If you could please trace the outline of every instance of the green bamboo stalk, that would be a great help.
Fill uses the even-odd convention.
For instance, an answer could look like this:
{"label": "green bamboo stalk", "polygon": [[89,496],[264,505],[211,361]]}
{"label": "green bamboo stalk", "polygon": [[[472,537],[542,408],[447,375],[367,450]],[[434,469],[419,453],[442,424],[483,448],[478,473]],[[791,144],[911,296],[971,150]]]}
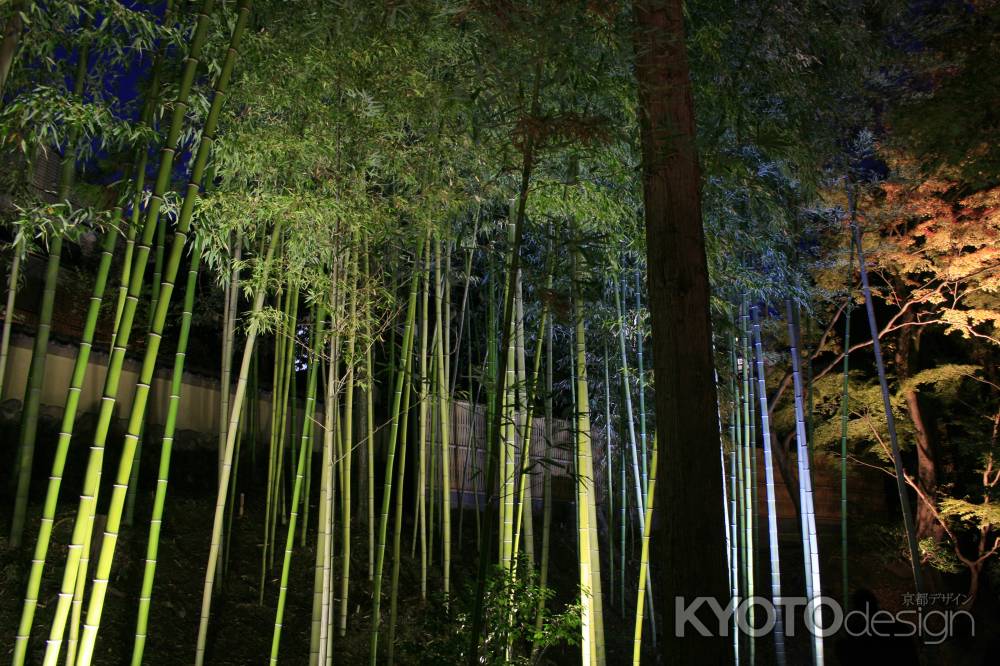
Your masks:
{"label": "green bamboo stalk", "polygon": [[606,504],[608,531],[609,535],[608,542],[608,554],[609,570],[608,574],[609,586],[608,594],[612,607],[614,606],[614,546],[613,541],[610,537],[614,529],[614,496],[611,439],[612,432],[611,427],[610,373],[609,366],[609,356],[607,343],[605,340],[603,354],[604,366],[605,412],[606,474],[607,500]]}
{"label": "green bamboo stalk", "polygon": [[[162,275],[164,255],[164,248],[166,241],[167,224],[158,225],[156,245],[154,253],[154,268],[151,285],[152,291],[147,323],[147,341],[153,325],[153,318],[158,300],[160,296],[160,284]],[[146,422],[144,417],[136,447],[136,453],[129,482],[129,487],[126,497],[125,513],[123,523],[130,528],[133,524],[135,504],[138,486],[142,447],[145,437]]]}
{"label": "green bamboo stalk", "polygon": [[[729,540],[731,545],[731,573],[732,593],[733,599],[740,598],[741,594],[742,571],[739,554],[739,526],[737,460],[737,451],[734,420],[730,419],[731,443],[732,447],[729,455],[730,477],[730,485],[729,496],[731,521],[728,527]],[[739,666],[741,659],[741,633],[738,629],[738,619],[735,612],[732,616],[730,627],[733,637],[733,647],[734,663]]]}
{"label": "green bamboo stalk", "polygon": [[507,342],[505,372],[503,411],[503,437],[500,450],[501,464],[503,475],[501,500],[500,542],[502,546],[501,555],[501,565],[509,572],[516,563],[513,547],[513,535],[515,500],[515,482],[516,408],[514,395],[516,379],[515,319],[511,318],[509,330],[505,336]]}
{"label": "green bamboo stalk", "polygon": [[[371,323],[367,331],[365,350],[365,362],[367,386],[365,391],[366,413],[366,454],[367,490],[368,556],[368,580],[372,580],[374,572],[375,532],[375,479],[374,442],[376,434],[374,412],[374,381],[371,333]],[[366,277],[370,276],[369,255],[366,243],[363,255],[364,259],[364,273]],[[371,322],[370,314],[366,321]]]}
{"label": "green bamboo stalk", "polygon": [[390,596],[390,614],[388,634],[387,661],[390,666],[394,664],[396,631],[398,611],[398,598],[399,576],[401,565],[400,551],[402,527],[404,488],[405,481],[408,425],[410,406],[412,373],[407,373],[404,382],[403,395],[402,418],[399,447],[400,453],[400,459],[397,473],[394,523],[393,532],[393,564],[391,573]]}
{"label": "green bamboo stalk", "polygon": [[[14,549],[20,548],[24,530],[43,385],[63,242],[63,237],[58,231],[50,242],[37,325],[23,401],[19,434],[17,468],[17,483],[10,535],[9,546]],[[75,174],[75,153],[76,135],[67,139],[61,166],[58,197],[60,202],[68,205]],[[82,97],[86,80],[89,46],[85,43],[79,48],[78,61],[73,90],[73,97]]]}
{"label": "green bamboo stalk", "polygon": [[[530,134],[522,147],[521,177],[513,220],[513,240],[510,253],[511,258],[507,278],[507,287],[500,330],[509,336],[513,313],[513,289],[515,277],[520,269],[520,252],[523,239],[530,180],[536,159],[534,136]],[[489,569],[489,553],[491,549],[491,530],[487,528],[484,548],[480,550],[473,609],[469,637],[469,646],[466,660],[469,666],[475,666],[478,659],[483,617],[483,604]],[[536,58],[534,65],[533,79],[531,87],[529,112],[533,115],[539,113],[541,81],[544,64],[543,58]],[[498,446],[499,428],[498,422],[494,428],[490,442],[487,446],[487,463],[485,473],[485,488],[490,489],[496,471],[490,451],[494,445]],[[506,357],[500,358],[496,375],[501,389],[506,378]],[[499,389],[493,399],[494,408],[494,419],[499,418],[498,411],[505,391]],[[486,504],[486,524],[491,525],[493,518],[493,508],[492,499],[488,497]],[[508,343],[505,338],[500,347]]]}
{"label": "green bamboo stalk", "polygon": [[228,428],[227,419],[231,386],[232,362],[239,295],[239,285],[240,277],[238,265],[242,255],[242,234],[237,232],[233,253],[233,260],[228,281],[226,285],[224,296],[224,309],[222,339],[220,387],[220,422],[218,441],[219,474],[221,474],[222,455],[228,435]]}
{"label": "green bamboo stalk", "polygon": [[[337,337],[335,333],[328,342],[328,359],[320,358],[321,367],[319,377],[323,382],[320,392],[324,400],[322,459],[317,542],[313,581],[313,599],[310,640],[310,666],[314,666],[324,661],[329,635],[332,568],[332,513],[335,503],[331,490],[334,460],[334,417],[337,383],[336,373],[337,369],[336,354]],[[333,264],[329,300],[333,320],[336,321],[337,263]]]}
{"label": "green bamboo stalk", "polygon": [[604,666],[605,656],[598,533],[596,515],[596,492],[593,487],[594,474],[591,441],[589,395],[586,361],[586,336],[583,305],[581,297],[579,266],[583,260],[578,247],[574,254],[574,277],[576,297],[574,301],[575,339],[577,402],[577,477],[579,513],[581,584],[582,589],[583,611],[585,616],[584,651],[585,658],[589,655],[592,664]]}
{"label": "green bamboo stalk", "polygon": [[197,285],[197,279],[201,255],[201,239],[195,239],[186,285],[185,298],[173,370],[170,394],[161,450],[156,491],[151,519],[143,578],[140,595],[132,657],[132,666],[139,666],[143,661],[143,655],[149,629],[148,621],[158,554],[158,548],[168,483],[173,442],[183,383],[183,375]]}
{"label": "green bamboo stalk", "polygon": [[296,405],[294,393],[295,383],[295,364],[296,340],[298,323],[299,287],[298,283],[293,283],[290,287],[286,310],[286,329],[282,342],[286,346],[282,357],[286,369],[282,372],[281,407],[279,414],[278,427],[275,434],[277,447],[273,507],[271,518],[271,540],[268,566],[273,569],[274,564],[278,516],[284,525],[286,521],[285,510],[285,463],[284,456],[286,439],[290,428],[289,423],[294,422],[296,414]]}
{"label": "green bamboo stalk", "polygon": [[418,463],[417,494],[417,521],[419,525],[421,576],[421,598],[425,600],[427,591],[428,541],[426,494],[428,456],[427,451],[428,420],[427,407],[430,383],[428,374],[429,296],[430,270],[430,240],[426,244],[426,255],[423,260],[421,295],[420,348],[419,364],[420,372],[420,390],[418,398]]}
{"label": "green bamboo stalk", "polygon": [[[55,613],[46,647],[45,666],[56,666],[64,632],[79,573],[85,542],[89,540],[103,461],[104,446],[113,416],[125,353],[140,293],[151,241],[156,229],[163,197],[169,183],[177,143],[188,106],[187,102],[207,33],[213,0],[203,0],[185,64],[169,130],[161,152],[160,167],[130,277],[128,293],[122,319],[109,362],[94,441],[88,460],[84,483]],[[189,219],[194,202],[193,198],[186,215]]]}
{"label": "green bamboo stalk", "polygon": [[[128,286],[130,282],[136,238],[141,222],[143,198],[149,154],[147,146],[138,149],[136,173],[133,179],[132,208],[126,239],[126,243],[118,289],[112,330],[110,350],[115,349],[117,336],[128,295]],[[153,113],[160,101],[162,68],[166,44],[162,42],[158,45],[151,69],[148,96],[144,104],[140,119],[143,124],[150,126],[154,125]],[[174,0],[167,0],[163,22],[163,25],[171,25],[174,11]],[[154,288],[158,289],[158,281],[154,280]]]}
{"label": "green bamboo stalk", "polygon": [[[310,645],[310,666],[316,666],[325,662],[328,649],[331,610],[333,526],[333,515],[335,504],[332,485],[334,460],[333,450],[334,440],[333,426],[334,422],[334,407],[336,390],[335,363],[327,363],[324,391],[324,431],[322,452],[323,464],[321,479],[321,499],[319,517],[319,532],[314,579],[314,594],[312,627]],[[330,357],[334,357],[334,350],[330,349]],[[331,339],[330,346],[335,343]]]}
{"label": "green bamboo stalk", "polygon": [[[15,642],[13,663],[18,666],[25,662],[29,637],[38,603],[43,571],[51,536],[65,464],[77,413],[81,393],[87,370],[101,304],[106,287],[118,231],[112,227],[106,232],[101,251],[101,257],[92,293],[64,407],[62,420],[37,538],[23,607]],[[120,208],[116,208],[116,218],[120,216]]]}
{"label": "green bamboo stalk", "polygon": [[0,340],[0,400],[3,396],[3,389],[9,350],[9,344],[14,317],[16,296],[20,273],[20,266],[25,244],[24,235],[19,235],[13,246],[13,255],[10,270],[8,274],[8,286],[6,304],[4,312],[4,322],[2,336]]}
{"label": "green bamboo stalk", "polygon": [[356,251],[346,262],[347,287],[345,291],[345,297],[349,302],[346,348],[345,400],[343,436],[343,452],[341,456],[341,463],[343,472],[342,495],[342,550],[341,601],[339,619],[339,636],[346,635],[349,594],[351,547],[351,499],[352,451],[354,444],[353,426],[354,417],[355,371],[356,364],[355,355],[357,332],[358,292],[357,287],[358,260]]}
{"label": "green bamboo stalk", "polygon": [[[236,390],[231,405],[229,432],[226,447],[223,475],[219,482],[205,582],[203,588],[198,637],[195,660],[196,666],[201,666],[204,660],[214,583],[219,555],[226,495],[229,487],[229,479],[235,442],[238,432],[238,422],[246,392],[247,376],[257,337],[257,328],[251,326],[246,337]],[[262,309],[267,290],[266,286],[276,244],[281,232],[281,219],[275,222],[263,262],[262,284],[254,298],[249,315],[252,320]],[[238,20],[245,23],[249,15],[249,1],[243,0],[240,4],[241,12]],[[238,28],[233,34],[238,34]]]}
{"label": "green bamboo stalk", "polygon": [[[379,629],[381,622],[380,607],[385,550],[396,447],[399,432],[400,412],[405,375],[410,372],[419,274],[415,271],[411,275],[407,309],[407,316],[402,349],[403,365],[395,380],[396,385],[391,414],[392,414],[387,450],[386,466],[378,538],[376,566],[373,585],[372,635],[370,645],[370,666],[376,666]],[[422,239],[414,256],[419,258],[424,252],[424,242]]]}
{"label": "green bamboo stalk", "polygon": [[[261,555],[261,567],[258,604],[263,605],[266,584],[266,576],[269,569],[268,562],[269,544],[275,537],[272,531],[272,516],[275,511],[277,454],[280,443],[277,424],[280,418],[279,412],[281,408],[279,400],[283,383],[282,375],[286,368],[283,358],[286,346],[282,332],[285,326],[286,319],[283,318],[276,327],[274,338],[274,360],[272,376],[272,389],[270,418],[268,468],[265,498],[265,510],[264,533]],[[275,297],[275,309],[284,313],[283,300],[283,292],[279,289]]]}
{"label": "green bamboo stalk", "polygon": [[[637,362],[638,397],[639,409],[639,431],[641,448],[644,464],[644,471],[648,470],[647,459],[647,420],[645,400],[646,387],[645,382],[644,351],[644,331],[641,324],[642,320],[641,314],[643,309],[641,296],[642,292],[642,272],[636,269],[636,278],[635,301],[637,319],[639,323],[636,330]],[[655,631],[652,639],[655,646]]]}
{"label": "green bamboo stalk", "polygon": [[522,463],[519,474],[518,514],[515,523],[514,552],[519,552],[521,529],[523,524],[525,539],[525,552],[528,565],[533,569],[535,562],[535,552],[533,528],[533,497],[531,491],[530,466],[531,462],[530,450],[533,427],[533,409],[543,353],[544,334],[548,316],[548,302],[543,303],[536,339],[536,348],[530,381],[526,377],[523,299],[521,292],[521,278],[518,282],[516,331],[518,376],[517,381],[520,409],[524,415],[524,421],[522,425]]}
{"label": "green bamboo stalk", "polygon": [[[299,498],[303,486],[307,455],[311,455],[312,444],[310,434],[315,406],[315,400],[317,381],[317,369],[319,365],[317,348],[321,337],[321,322],[325,317],[325,313],[320,307],[319,316],[315,317],[312,334],[313,342],[310,346],[311,352],[308,375],[306,400],[297,462],[290,506],[290,512],[280,582],[278,601],[276,609],[269,664],[278,664],[278,658],[293,548],[296,534],[296,525],[299,507]],[[206,584],[206,590],[211,591]]]}
{"label": "green bamboo stalk", "polygon": [[[546,324],[545,339],[545,349],[546,363],[544,408],[545,424],[545,457],[550,457],[554,434],[553,427],[553,327],[551,319]],[[546,465],[543,472],[543,515],[542,546],[539,579],[539,586],[543,589],[547,586],[550,555],[552,508],[552,495],[551,472],[549,465]],[[545,595],[540,595],[536,612],[535,625],[535,637],[541,636],[545,603]],[[550,260],[547,288],[551,292],[553,280]],[[537,655],[539,648],[537,641],[533,639],[532,656]]]}
{"label": "green bamboo stalk", "polygon": [[634,626],[633,665],[639,666],[641,662],[642,633],[645,595],[646,575],[648,570],[650,537],[654,504],[657,462],[658,458],[657,442],[654,435],[652,450],[652,456],[645,508],[645,527],[642,533],[642,542],[638,588]]}
{"label": "green bamboo stalk", "polygon": [[[123,507],[144,418],[159,348],[178,271],[190,227],[193,210],[213,142],[218,121],[241,38],[249,21],[250,0],[244,0],[239,3],[237,20],[232,34],[230,46],[217,81],[210,110],[204,127],[171,247],[142,366],[129,418],[127,432],[109,508],[107,522],[80,644],[78,661],[81,666],[89,666],[92,658],[119,531]],[[241,386],[237,404],[233,404],[233,415],[230,425],[232,442],[238,433],[238,420],[245,390],[253,344],[248,344],[241,368]],[[232,453],[230,449],[226,461],[231,463]],[[263,289],[260,298],[262,306]]]}
{"label": "green bamboo stalk", "polygon": [[[720,453],[721,477],[723,496],[726,553],[727,559],[727,569],[731,598],[736,599],[739,592],[735,589],[737,574],[734,567],[735,562],[731,534],[731,514],[730,503],[732,494],[729,492],[725,458],[725,444],[720,439]],[[738,662],[738,633],[732,630],[734,662]],[[719,418],[720,432],[722,432],[722,418],[720,409]],[[730,627],[735,630],[735,613]],[[715,381],[718,381],[717,372]]]}
{"label": "green bamboo stalk", "polygon": [[450,432],[452,411],[449,396],[449,376],[446,361],[448,357],[448,331],[443,320],[443,312],[445,285],[447,278],[447,270],[442,270],[441,242],[437,242],[435,246],[436,269],[442,274],[437,281],[436,290],[435,325],[440,334],[437,349],[437,376],[438,408],[440,423],[441,449],[441,499],[443,587],[446,604],[450,593],[451,543],[451,470]]}

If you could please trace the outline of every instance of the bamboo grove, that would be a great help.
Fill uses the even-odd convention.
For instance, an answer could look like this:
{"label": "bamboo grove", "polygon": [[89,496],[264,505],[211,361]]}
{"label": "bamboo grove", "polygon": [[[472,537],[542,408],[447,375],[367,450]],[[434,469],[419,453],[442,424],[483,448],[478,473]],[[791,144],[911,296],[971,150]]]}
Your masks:
{"label": "bamboo grove", "polygon": [[[924,215],[935,183],[902,148],[884,149],[869,131],[870,107],[853,92],[878,63],[899,58],[877,32],[914,18],[887,8],[879,22],[834,17],[821,2],[728,8],[714,2],[682,3],[451,2],[349,3],[214,0],[14,2],[0,6],[0,151],[6,303],[0,353],[0,398],[18,401],[17,424],[4,428],[10,495],[8,561],[17,563],[6,643],[12,664],[227,662],[544,664],[685,663],[691,653],[735,664],[825,664],[839,648],[835,640],[799,630],[782,599],[834,597],[846,607],[866,576],[857,514],[873,468],[894,478],[886,531],[910,593],[942,585],[937,570],[969,574],[970,608],[996,554],[997,422],[976,423],[978,472],[958,481],[934,477],[919,401],[997,405],[996,354],[995,185],[968,185],[962,211],[993,231],[953,232],[916,266],[892,220]],[[676,598],[699,585],[730,608],[722,631],[694,642],[678,638]],[[961,359],[919,369],[909,332],[921,327],[963,339]],[[877,157],[917,184],[910,190],[865,171]],[[771,618],[743,600],[773,601]],[[189,425],[210,413],[197,437]],[[756,39],[765,21],[774,41]],[[49,349],[70,348],[67,364]]]}

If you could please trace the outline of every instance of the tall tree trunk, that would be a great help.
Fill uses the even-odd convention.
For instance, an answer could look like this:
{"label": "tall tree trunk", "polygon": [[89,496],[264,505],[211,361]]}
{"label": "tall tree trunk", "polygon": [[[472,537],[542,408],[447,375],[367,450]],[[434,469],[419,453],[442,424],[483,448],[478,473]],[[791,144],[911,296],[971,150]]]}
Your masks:
{"label": "tall tree trunk", "polygon": [[[907,412],[914,427],[917,458],[917,482],[922,492],[932,499],[936,494],[936,459],[933,441],[929,432],[916,388],[911,386],[903,391]],[[898,381],[902,385],[912,376],[911,360],[917,328],[905,325],[901,328],[894,356]],[[935,517],[931,506],[924,502],[916,502],[916,528],[918,540],[930,537],[939,542],[944,535],[942,528]],[[916,315],[909,309],[900,321],[901,325],[912,322]]]}
{"label": "tall tree trunk", "polygon": [[722,477],[717,448],[719,444],[718,411],[711,343],[710,294],[700,206],[700,174],[696,150],[692,95],[684,37],[682,0],[634,0],[636,22],[634,36],[640,110],[649,297],[653,342],[657,435],[660,444],[655,505],[669,508],[670,518],[652,527],[653,561],[657,562],[654,598],[664,615],[662,655],[671,663],[729,663],[732,658],[729,640],[718,631],[705,638],[688,627],[682,638],[675,629],[676,596],[689,602],[699,596],[714,596],[723,606],[729,597],[722,498]]}

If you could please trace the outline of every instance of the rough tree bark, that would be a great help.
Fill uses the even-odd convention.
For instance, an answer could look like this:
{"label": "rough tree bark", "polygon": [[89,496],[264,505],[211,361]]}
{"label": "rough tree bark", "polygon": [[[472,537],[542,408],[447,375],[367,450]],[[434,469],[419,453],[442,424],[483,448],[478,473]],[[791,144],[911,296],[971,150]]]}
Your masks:
{"label": "rough tree bark", "polygon": [[668,512],[657,520],[652,533],[653,560],[657,563],[654,585],[656,604],[663,613],[660,663],[731,663],[730,640],[714,630],[718,622],[708,622],[712,636],[703,637],[688,624],[684,637],[678,637],[676,597],[690,603],[698,596],[713,596],[724,606],[729,598],[725,544],[720,443],[709,308],[710,291],[700,204],[700,173],[696,149],[692,94],[684,37],[682,0],[634,0],[636,67],[639,94],[650,313],[652,323],[656,411],[661,454],[658,461],[655,505]]}

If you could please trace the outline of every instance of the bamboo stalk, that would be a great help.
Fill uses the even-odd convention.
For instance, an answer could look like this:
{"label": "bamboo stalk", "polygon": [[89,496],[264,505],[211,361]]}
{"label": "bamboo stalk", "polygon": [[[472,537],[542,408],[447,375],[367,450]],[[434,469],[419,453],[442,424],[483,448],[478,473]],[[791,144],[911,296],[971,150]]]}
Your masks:
{"label": "bamboo stalk", "polygon": [[[204,661],[214,582],[220,551],[224,512],[235,441],[238,431],[238,422],[246,392],[247,378],[257,336],[257,327],[251,327],[246,337],[236,389],[230,408],[230,417],[223,471],[223,476],[219,481],[205,581],[203,588],[195,662],[197,666],[201,666]],[[281,223],[280,218],[274,225],[263,262],[262,284],[254,298],[250,312],[251,318],[255,317],[262,309],[267,290],[266,286],[276,244],[281,232]],[[241,18],[248,16],[249,2],[241,5],[248,10],[241,14]]]}
{"label": "bamboo stalk", "polygon": [[[161,152],[160,167],[130,277],[128,293],[113,351],[109,362],[94,441],[88,460],[84,483],[54,616],[43,662],[47,666],[55,666],[61,646],[67,619],[79,575],[87,570],[80,563],[85,550],[84,544],[89,542],[102,467],[104,448],[114,410],[124,357],[141,288],[150,246],[158,221],[161,204],[171,176],[175,150],[188,106],[187,102],[199,62],[202,48],[206,39],[213,0],[203,0],[185,64],[170,126]],[[189,219],[192,208],[186,212]]]}
{"label": "bamboo stalk", "polygon": [[907,536],[915,590],[920,594],[924,588],[921,569],[920,553],[908,493],[905,484],[905,473],[899,448],[897,434],[879,338],[860,229],[855,218],[854,198],[852,193],[850,202],[852,231],[859,264],[867,314],[873,345],[873,349],[883,401],[893,458],[894,470],[904,525]]}
{"label": "bamboo stalk", "polygon": [[10,270],[8,274],[8,286],[6,304],[4,312],[4,322],[2,336],[0,340],[0,399],[2,399],[4,382],[8,357],[10,337],[15,311],[15,303],[20,273],[20,265],[25,246],[25,240],[23,236],[19,236],[13,246],[13,255]]}
{"label": "bamboo stalk", "polygon": [[436,266],[442,275],[437,281],[436,294],[435,325],[439,333],[437,360],[437,381],[441,442],[441,501],[443,589],[446,604],[450,593],[451,543],[451,469],[450,432],[452,412],[449,397],[449,377],[447,365],[448,351],[448,331],[443,316],[445,285],[447,278],[447,271],[442,269],[441,242],[435,244],[435,252]]}
{"label": "bamboo stalk", "polygon": [[[786,305],[791,350],[790,351],[793,374],[794,402],[796,425],[796,433],[802,524],[802,535],[806,581],[806,596],[811,599],[822,593],[819,563],[818,540],[816,528],[809,454],[806,439],[805,417],[803,402],[803,390],[799,359],[798,317],[795,307],[789,299]],[[824,652],[822,636],[816,631],[811,642],[814,663],[818,666],[824,664]]]}
{"label": "bamboo stalk", "polygon": [[201,242],[199,238],[194,244],[187,280],[181,324],[173,369],[167,415],[164,430],[158,473],[158,479],[150,525],[144,571],[140,595],[132,657],[132,666],[138,666],[143,663],[144,650],[149,630],[148,621],[158,554],[158,549],[169,476],[172,448],[183,383],[183,374],[190,332],[201,252]]}
{"label": "bamboo stalk", "polygon": [[102,255],[87,313],[85,324],[64,405],[62,420],[48,485],[33,556],[24,603],[15,641],[13,663],[18,666],[25,662],[29,638],[39,597],[44,566],[51,539],[65,465],[77,414],[82,387],[88,366],[101,304],[106,287],[114,248],[117,238],[117,229],[108,229],[102,248]]}
{"label": "bamboo stalk", "polygon": [[[381,604],[382,573],[384,563],[393,469],[395,461],[395,452],[399,430],[401,401],[405,375],[410,371],[417,297],[418,275],[414,270],[410,283],[407,311],[407,318],[403,341],[402,355],[403,363],[402,370],[397,374],[390,429],[378,540],[376,567],[373,585],[373,604],[370,661],[371,666],[375,666],[377,662],[378,635],[381,622],[380,610]],[[424,249],[424,243],[422,239],[414,256],[422,256]]]}
{"label": "bamboo stalk", "polygon": [[[57,232],[49,245],[49,255],[47,259],[37,325],[22,405],[21,420],[19,431],[17,466],[17,481],[9,544],[12,549],[20,548],[24,530],[43,386],[63,242],[63,236]],[[78,138],[74,135],[69,137],[61,165],[58,197],[60,202],[68,205],[75,174],[75,158],[73,153]],[[73,90],[73,96],[79,98],[83,95],[87,72],[89,46],[85,42],[79,50]]]}
{"label": "bamboo stalk", "polygon": [[[315,410],[315,400],[319,362],[317,349],[322,337],[322,321],[326,318],[322,307],[318,312],[314,318],[310,352],[306,399],[297,461],[290,505],[290,510],[280,582],[279,593],[275,617],[269,663],[273,665],[278,663],[281,633],[288,588],[293,548],[296,535],[296,525],[299,509],[299,500],[303,485],[307,456],[311,455],[312,442],[310,436],[313,415]],[[227,444],[227,452],[231,453],[231,445]],[[206,584],[206,589],[210,591],[210,587]]]}
{"label": "bamboo stalk", "polygon": [[656,439],[654,435],[650,473],[647,489],[647,500],[645,506],[645,525],[642,535],[642,543],[635,617],[634,622],[633,657],[633,666],[639,666],[641,662],[642,633],[644,609],[646,578],[649,561],[650,529],[652,522],[658,453]]}
{"label": "bamboo stalk", "polygon": [[339,636],[346,635],[348,609],[351,547],[350,529],[351,525],[351,475],[353,442],[355,367],[356,367],[355,352],[357,334],[356,321],[358,307],[357,276],[358,260],[356,251],[347,261],[345,298],[349,303],[346,356],[345,399],[343,437],[343,453],[341,457],[341,463],[343,471],[342,496],[342,573],[341,600],[339,622]]}
{"label": "bamboo stalk", "polygon": [[393,534],[393,564],[391,574],[389,632],[387,650],[387,661],[390,666],[394,664],[395,650],[395,643],[398,609],[398,594],[399,574],[401,566],[401,541],[404,491],[406,468],[406,460],[410,403],[412,392],[412,373],[407,373],[404,380],[403,394],[402,421],[400,432],[400,458],[395,489],[396,495]]}
{"label": "bamboo stalk", "polygon": [[758,310],[755,306],[751,311],[753,322],[753,339],[758,387],[757,395],[759,402],[764,463],[770,561],[771,595],[775,610],[775,623],[773,633],[775,644],[775,663],[779,666],[785,666],[785,656],[784,631],[781,585],[781,574],[774,472],[773,468],[771,431],[767,403],[766,379],[763,358]]}

